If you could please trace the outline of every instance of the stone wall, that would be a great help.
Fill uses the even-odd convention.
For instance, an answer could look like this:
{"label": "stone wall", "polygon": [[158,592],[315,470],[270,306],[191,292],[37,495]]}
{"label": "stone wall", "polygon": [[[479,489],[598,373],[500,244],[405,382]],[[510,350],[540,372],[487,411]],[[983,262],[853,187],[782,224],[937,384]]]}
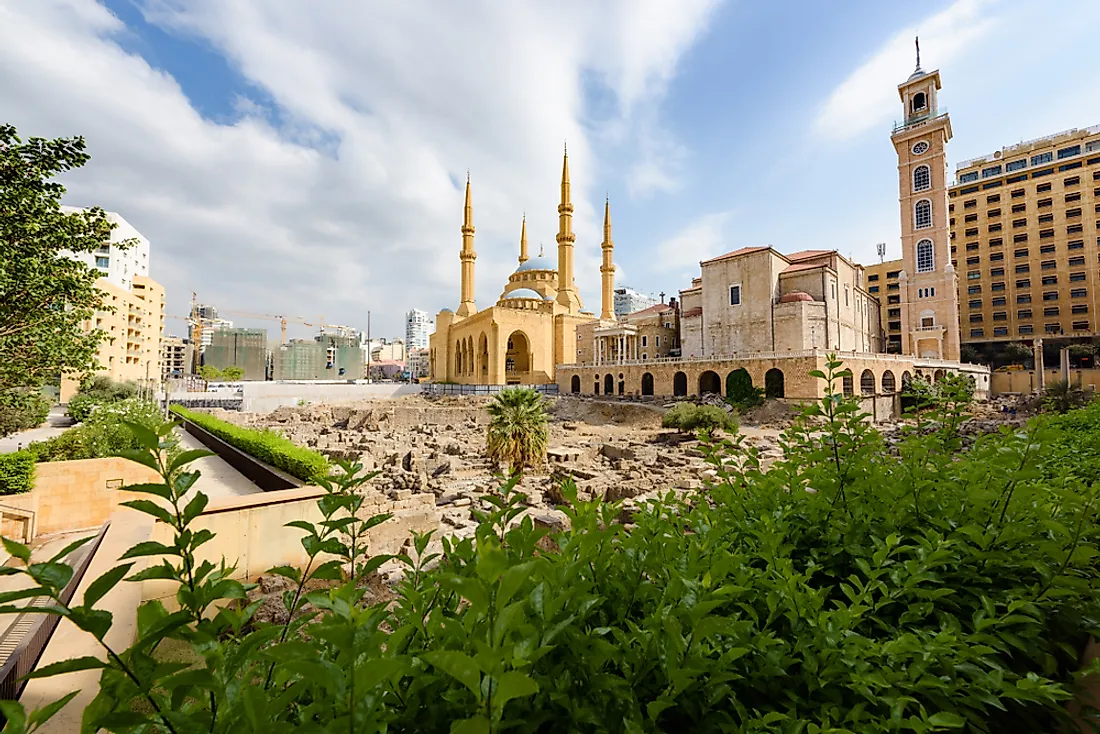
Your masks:
{"label": "stone wall", "polygon": [[[47,534],[101,526],[117,510],[120,502],[147,496],[118,490],[125,485],[157,481],[157,475],[146,467],[118,456],[105,458],[41,463],[37,464],[34,490],[20,495],[9,495],[2,498],[4,504],[35,512],[35,526],[31,534]],[[7,535],[11,528],[5,527],[3,532]]]}
{"label": "stone wall", "polygon": [[[1015,393],[1030,393],[1038,390],[1035,370],[1013,370],[992,373],[991,380],[991,390],[992,394]],[[1100,387],[1100,369],[1071,369],[1069,375],[1070,383],[1076,385],[1087,391],[1097,391]],[[1046,385],[1062,379],[1061,371],[1057,369],[1044,370],[1044,378]]]}

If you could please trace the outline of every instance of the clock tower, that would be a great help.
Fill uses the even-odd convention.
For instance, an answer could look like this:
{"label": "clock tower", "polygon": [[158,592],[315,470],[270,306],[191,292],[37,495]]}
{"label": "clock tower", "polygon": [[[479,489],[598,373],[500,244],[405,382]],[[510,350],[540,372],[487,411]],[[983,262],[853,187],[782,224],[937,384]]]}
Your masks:
{"label": "clock tower", "polygon": [[921,68],[918,42],[916,68],[912,75],[897,87],[904,112],[901,121],[895,124],[891,139],[898,155],[899,199],[901,217],[902,269],[899,276],[903,353],[921,357],[959,361],[960,335],[957,273],[951,261],[946,146],[952,135],[949,114],[938,107],[937,93],[942,87],[939,71],[926,72]]}

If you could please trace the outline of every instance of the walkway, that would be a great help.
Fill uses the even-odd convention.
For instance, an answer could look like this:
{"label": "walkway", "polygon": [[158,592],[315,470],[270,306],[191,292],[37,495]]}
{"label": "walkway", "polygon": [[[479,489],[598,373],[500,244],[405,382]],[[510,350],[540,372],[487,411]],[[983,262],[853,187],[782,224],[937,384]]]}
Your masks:
{"label": "walkway", "polygon": [[[191,463],[190,469],[200,471],[200,476],[192,491],[202,491],[212,500],[224,497],[240,496],[262,492],[259,488],[242,474],[218,456],[209,456]],[[205,448],[196,438],[177,428],[181,448],[188,450]]]}
{"label": "walkway", "polygon": [[60,405],[51,408],[46,422],[43,426],[18,433],[0,439],[0,453],[11,453],[26,447],[30,443],[34,441],[42,441],[60,434],[73,425],[73,421],[65,414],[65,407]]}

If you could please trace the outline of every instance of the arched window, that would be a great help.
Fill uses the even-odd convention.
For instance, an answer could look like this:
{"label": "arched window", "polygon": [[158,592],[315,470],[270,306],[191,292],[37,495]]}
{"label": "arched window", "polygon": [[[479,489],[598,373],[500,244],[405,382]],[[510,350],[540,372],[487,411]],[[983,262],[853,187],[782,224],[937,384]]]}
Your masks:
{"label": "arched window", "polygon": [[931,188],[930,173],[930,169],[928,165],[920,165],[915,168],[913,174],[913,190],[917,192],[926,190]]}
{"label": "arched window", "polygon": [[927,99],[924,92],[917,92],[912,99],[912,110],[915,112],[922,110],[927,106]]}
{"label": "arched window", "polygon": [[861,375],[861,393],[864,395],[872,395],[875,393],[876,385],[875,376],[869,369],[865,369]]}
{"label": "arched window", "polygon": [[931,272],[935,269],[933,242],[928,239],[921,239],[916,246],[916,264],[918,273]]}
{"label": "arched window", "polygon": [[882,391],[889,394],[896,392],[896,384],[895,377],[892,371],[886,369],[882,376]]}
{"label": "arched window", "polygon": [[932,226],[932,203],[928,200],[921,200],[915,204],[914,229],[920,229],[927,228]]}

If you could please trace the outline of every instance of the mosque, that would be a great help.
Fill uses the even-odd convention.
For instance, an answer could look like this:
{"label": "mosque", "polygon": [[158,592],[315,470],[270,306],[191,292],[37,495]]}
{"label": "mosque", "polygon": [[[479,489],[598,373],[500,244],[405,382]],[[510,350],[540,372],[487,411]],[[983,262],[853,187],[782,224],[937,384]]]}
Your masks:
{"label": "mosque", "polygon": [[[577,326],[595,321],[595,314],[584,311],[574,278],[574,233],[572,227],[573,206],[571,202],[567,151],[563,161],[556,264],[540,252],[537,257],[529,258],[525,219],[522,227],[518,268],[511,276],[496,304],[478,312],[474,304],[475,268],[474,231],[470,182],[467,178],[462,234],[460,303],[457,310],[444,309],[436,316],[436,330],[430,337],[430,380],[463,384],[546,384],[556,382],[555,365],[576,362],[578,346]],[[605,203],[604,239],[603,244],[601,321],[613,321],[614,269],[612,251],[609,204]]]}

